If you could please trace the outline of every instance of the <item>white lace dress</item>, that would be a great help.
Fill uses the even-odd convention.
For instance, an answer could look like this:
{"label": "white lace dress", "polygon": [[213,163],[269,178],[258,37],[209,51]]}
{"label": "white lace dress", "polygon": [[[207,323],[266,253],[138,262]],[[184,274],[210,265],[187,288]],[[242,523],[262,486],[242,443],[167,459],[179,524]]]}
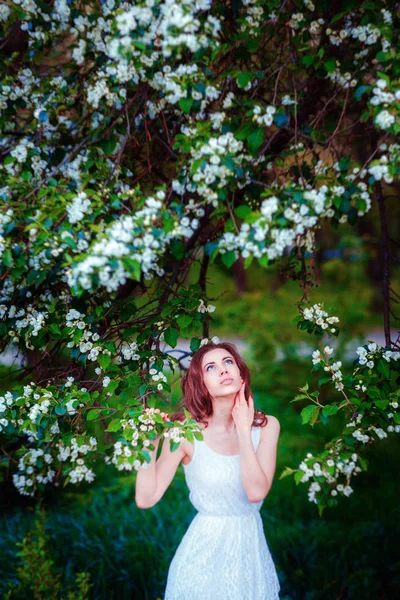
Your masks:
{"label": "white lace dress", "polygon": [[[265,536],[260,511],[263,501],[255,503],[249,501],[241,482],[239,455],[226,456],[215,452],[203,441],[195,440],[193,458],[188,465],[183,465],[187,485],[190,491],[189,499],[198,512],[193,519],[176,551],[169,568],[164,600],[279,600],[280,584]],[[254,450],[257,450],[260,437],[260,427],[253,427],[251,432]]]}

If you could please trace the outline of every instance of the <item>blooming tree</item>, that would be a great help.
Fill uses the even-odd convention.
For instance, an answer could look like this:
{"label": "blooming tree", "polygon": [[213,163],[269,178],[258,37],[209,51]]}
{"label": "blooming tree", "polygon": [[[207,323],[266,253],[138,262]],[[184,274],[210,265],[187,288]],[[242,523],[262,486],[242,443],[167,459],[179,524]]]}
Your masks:
{"label": "blooming tree", "polygon": [[[355,224],[377,200],[384,207],[383,186],[398,181],[400,148],[395,139],[400,130],[398,17],[391,2],[343,2],[317,6],[310,0],[282,3],[275,0],[246,0],[232,5],[209,0],[69,1],[9,0],[0,6],[2,62],[0,68],[1,177],[0,248],[1,261],[0,338],[2,351],[12,344],[24,360],[15,382],[0,400],[0,427],[5,459],[20,493],[31,495],[62,478],[65,482],[93,481],[95,458],[101,455],[120,470],[147,467],[152,440],[161,432],[174,449],[184,437],[202,436],[188,414],[186,423],[170,422],[168,414],[148,407],[149,399],[166,399],[170,389],[165,372],[180,369],[182,357],[172,355],[179,335],[189,338],[192,352],[210,337],[210,305],[206,287],[207,267],[216,261],[229,269],[240,256],[246,269],[255,261],[265,268],[290,252],[294,260],[307,261],[316,249],[315,234],[323,222]],[[388,381],[394,355],[389,334],[385,351],[365,346],[367,361],[381,365],[380,375]],[[352,133],[361,129],[366,138],[367,158],[361,163],[352,150]],[[315,357],[315,366],[325,365],[336,385],[341,382],[339,363],[330,364],[328,351]],[[198,283],[186,285],[186,277],[194,262],[201,264]],[[335,413],[315,403],[309,422]],[[301,323],[319,324],[320,313],[304,309]],[[390,409],[380,406],[380,414],[371,412],[371,424],[379,429],[378,420]],[[346,449],[337,442],[330,461],[339,461]],[[93,434],[97,422],[104,428],[103,440]],[[371,388],[360,372],[356,383]],[[326,495],[319,494],[319,507],[327,505]],[[305,470],[302,480],[311,475],[307,457]]]}

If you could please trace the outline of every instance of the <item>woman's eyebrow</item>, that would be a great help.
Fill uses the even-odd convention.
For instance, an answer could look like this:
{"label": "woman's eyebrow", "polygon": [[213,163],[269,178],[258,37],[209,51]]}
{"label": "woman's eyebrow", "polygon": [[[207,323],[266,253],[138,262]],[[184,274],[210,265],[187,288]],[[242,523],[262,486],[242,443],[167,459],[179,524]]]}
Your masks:
{"label": "woman's eyebrow", "polygon": [[[208,362],[210,363],[206,363],[203,368],[204,368],[209,365],[211,364],[215,364],[215,362]],[[224,360],[228,358],[233,360],[233,357],[229,356],[224,357],[222,360]]]}

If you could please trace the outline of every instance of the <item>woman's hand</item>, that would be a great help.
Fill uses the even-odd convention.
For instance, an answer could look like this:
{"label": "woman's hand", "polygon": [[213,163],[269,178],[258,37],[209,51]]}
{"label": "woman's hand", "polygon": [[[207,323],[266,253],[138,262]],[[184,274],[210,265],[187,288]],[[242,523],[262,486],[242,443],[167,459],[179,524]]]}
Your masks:
{"label": "woman's hand", "polygon": [[234,406],[232,410],[232,416],[235,423],[236,429],[239,434],[244,432],[245,433],[250,432],[253,423],[254,417],[254,404],[253,397],[249,395],[249,403],[247,404],[244,391],[245,389],[245,384],[243,380],[240,390],[237,393]]}

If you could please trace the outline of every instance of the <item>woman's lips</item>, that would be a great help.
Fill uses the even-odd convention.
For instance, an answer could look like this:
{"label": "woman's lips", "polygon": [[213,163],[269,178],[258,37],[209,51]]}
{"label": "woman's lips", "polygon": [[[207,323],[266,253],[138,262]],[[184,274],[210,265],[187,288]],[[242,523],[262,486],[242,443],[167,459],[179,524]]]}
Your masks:
{"label": "woman's lips", "polygon": [[231,378],[225,380],[220,384],[223,385],[227,385],[232,383],[233,381],[233,379],[229,379]]}

